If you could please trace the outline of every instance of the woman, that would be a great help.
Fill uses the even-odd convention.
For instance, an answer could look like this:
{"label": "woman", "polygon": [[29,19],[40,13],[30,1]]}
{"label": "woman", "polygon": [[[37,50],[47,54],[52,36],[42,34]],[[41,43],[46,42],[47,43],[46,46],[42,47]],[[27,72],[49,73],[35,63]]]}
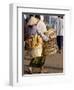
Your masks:
{"label": "woman", "polygon": [[[26,50],[28,50],[29,54],[32,58],[31,62],[30,62],[30,65],[29,65],[30,67],[29,67],[29,73],[32,73],[32,66],[34,66],[35,65],[35,63],[33,63],[37,57],[41,57],[42,54],[42,39],[40,35],[39,36],[37,31],[37,26],[36,26],[38,21],[36,18],[32,16],[28,22],[27,24],[27,28],[25,29],[25,31],[24,31],[24,37],[25,37],[25,46],[26,46]],[[36,65],[37,65],[37,64]]]}

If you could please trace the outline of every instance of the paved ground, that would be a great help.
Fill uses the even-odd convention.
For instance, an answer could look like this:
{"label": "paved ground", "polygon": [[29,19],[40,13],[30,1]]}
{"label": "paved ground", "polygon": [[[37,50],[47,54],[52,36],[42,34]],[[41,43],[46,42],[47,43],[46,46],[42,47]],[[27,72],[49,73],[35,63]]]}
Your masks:
{"label": "paved ground", "polygon": [[[59,54],[59,53],[54,54],[56,55],[47,56],[44,66],[44,67],[41,72],[42,73],[59,73],[63,72],[63,53]],[[27,74],[27,72],[26,72],[28,69],[30,61],[29,56],[27,60],[26,58],[24,61],[24,74]],[[39,70],[40,72],[40,68],[33,68],[33,73],[40,73]]]}

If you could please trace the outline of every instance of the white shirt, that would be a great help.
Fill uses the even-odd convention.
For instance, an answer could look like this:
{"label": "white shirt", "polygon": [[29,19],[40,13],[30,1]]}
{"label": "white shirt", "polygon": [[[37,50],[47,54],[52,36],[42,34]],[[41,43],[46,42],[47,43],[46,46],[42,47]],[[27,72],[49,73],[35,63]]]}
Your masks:
{"label": "white shirt", "polygon": [[56,27],[57,35],[59,36],[63,36],[63,19],[59,18],[56,20]]}
{"label": "white shirt", "polygon": [[44,41],[48,41],[49,39],[45,34],[44,36],[44,32],[46,32],[47,31],[46,26],[44,22],[40,20],[37,25],[37,31],[40,36],[41,34],[41,38],[42,37]]}
{"label": "white shirt", "polygon": [[47,31],[45,23],[41,20],[40,20],[37,25],[37,29],[43,33]]}

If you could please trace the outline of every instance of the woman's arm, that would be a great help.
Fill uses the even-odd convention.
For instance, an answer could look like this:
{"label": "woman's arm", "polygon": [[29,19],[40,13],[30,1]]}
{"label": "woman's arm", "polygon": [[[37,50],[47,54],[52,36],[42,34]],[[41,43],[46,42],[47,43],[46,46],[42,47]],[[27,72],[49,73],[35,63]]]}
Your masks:
{"label": "woman's arm", "polygon": [[41,36],[44,41],[48,41],[49,39],[49,37],[43,34],[41,31],[37,30],[37,33]]}

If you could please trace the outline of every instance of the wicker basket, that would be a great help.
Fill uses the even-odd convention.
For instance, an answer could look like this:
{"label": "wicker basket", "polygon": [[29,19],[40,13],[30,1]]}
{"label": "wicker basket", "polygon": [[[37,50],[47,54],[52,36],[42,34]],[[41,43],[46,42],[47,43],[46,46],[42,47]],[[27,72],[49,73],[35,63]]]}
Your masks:
{"label": "wicker basket", "polygon": [[44,34],[48,36],[49,36],[49,41],[45,42],[44,41],[43,48],[43,56],[52,55],[50,54],[55,54],[57,51],[56,38],[56,34],[55,30],[51,29],[50,29]]}

